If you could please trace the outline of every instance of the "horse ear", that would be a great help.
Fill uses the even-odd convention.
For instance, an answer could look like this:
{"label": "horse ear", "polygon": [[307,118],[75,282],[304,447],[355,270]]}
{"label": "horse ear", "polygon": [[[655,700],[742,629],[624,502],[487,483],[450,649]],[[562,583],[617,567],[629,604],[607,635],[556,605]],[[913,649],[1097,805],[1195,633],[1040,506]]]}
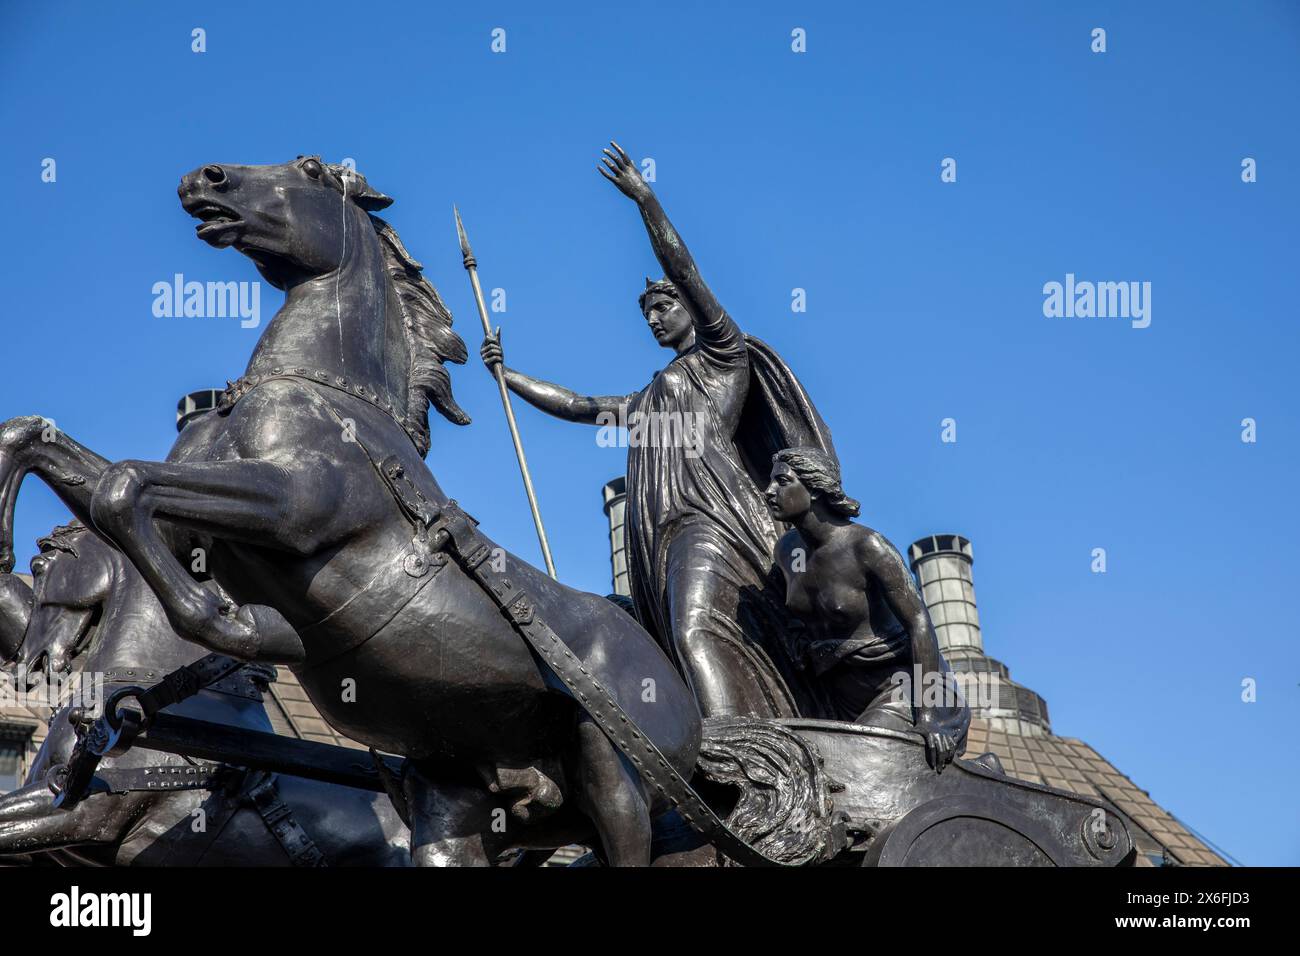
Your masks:
{"label": "horse ear", "polygon": [[645,288],[648,289],[654,284],[650,277],[646,276],[645,279]]}
{"label": "horse ear", "polygon": [[390,197],[373,189],[366,184],[361,192],[352,194],[354,201],[365,211],[372,212],[384,209],[391,205],[394,200]]}
{"label": "horse ear", "polygon": [[346,182],[346,193],[359,207],[368,212],[381,210],[391,205],[394,200],[370,186],[364,176],[347,166],[330,164],[329,168],[341,183]]}

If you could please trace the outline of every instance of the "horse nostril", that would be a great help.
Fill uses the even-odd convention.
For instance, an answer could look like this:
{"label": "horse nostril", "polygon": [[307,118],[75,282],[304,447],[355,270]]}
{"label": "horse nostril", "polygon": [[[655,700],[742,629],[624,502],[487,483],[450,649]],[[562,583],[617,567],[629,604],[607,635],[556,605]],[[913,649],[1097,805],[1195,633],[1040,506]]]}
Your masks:
{"label": "horse nostril", "polygon": [[214,186],[221,186],[226,184],[227,178],[225,171],[220,166],[214,165],[207,165],[202,168],[202,174],[209,183]]}

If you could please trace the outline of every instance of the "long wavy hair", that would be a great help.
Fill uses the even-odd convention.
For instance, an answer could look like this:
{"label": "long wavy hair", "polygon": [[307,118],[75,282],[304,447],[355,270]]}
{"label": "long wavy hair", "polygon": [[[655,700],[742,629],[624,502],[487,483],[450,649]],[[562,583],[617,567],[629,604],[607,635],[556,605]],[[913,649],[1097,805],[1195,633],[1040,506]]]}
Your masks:
{"label": "long wavy hair", "polygon": [[779,450],[773,457],[773,463],[786,463],[810,492],[821,496],[823,501],[835,512],[846,517],[857,517],[860,512],[860,502],[845,495],[842,487],[840,470],[837,461],[820,449],[812,447],[798,447]]}

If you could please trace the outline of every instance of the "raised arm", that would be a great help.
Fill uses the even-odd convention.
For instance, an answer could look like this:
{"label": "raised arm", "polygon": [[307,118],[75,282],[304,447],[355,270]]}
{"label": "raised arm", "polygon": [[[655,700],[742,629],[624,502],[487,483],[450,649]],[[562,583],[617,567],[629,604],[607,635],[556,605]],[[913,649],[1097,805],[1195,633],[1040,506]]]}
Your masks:
{"label": "raised arm", "polygon": [[[946,699],[955,689],[942,657],[927,608],[901,556],[884,537],[875,532],[868,532],[859,538],[858,553],[868,573],[873,575],[889,608],[906,630],[911,640],[913,663],[918,666],[922,687],[912,686],[916,728],[926,739],[927,761],[939,773],[955,758],[958,740],[969,718],[967,709],[959,702]],[[940,705],[929,705],[937,683],[942,690],[944,699]]]}
{"label": "raised arm", "polygon": [[697,340],[706,347],[734,354],[744,354],[743,337],[739,329],[703,280],[687,247],[667,217],[660,203],[633,163],[617,143],[610,143],[614,150],[606,149],[599,171],[627,196],[637,202],[654,251],[667,277],[679,289],[693,316]]}
{"label": "raised arm", "polygon": [[499,329],[494,335],[485,339],[480,351],[484,364],[492,371],[497,364],[502,364],[507,388],[540,410],[564,420],[592,425],[605,424],[597,419],[603,414],[612,415],[621,420],[625,420],[625,414],[620,411],[635,397],[635,393],[621,396],[585,396],[559,385],[535,378],[504,366]]}

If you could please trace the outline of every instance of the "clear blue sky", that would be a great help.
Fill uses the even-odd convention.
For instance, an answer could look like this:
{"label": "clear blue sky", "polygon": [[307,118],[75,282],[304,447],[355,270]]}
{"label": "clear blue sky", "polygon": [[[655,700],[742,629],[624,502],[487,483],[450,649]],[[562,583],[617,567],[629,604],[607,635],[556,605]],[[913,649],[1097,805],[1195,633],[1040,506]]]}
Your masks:
{"label": "clear blue sky", "polygon": [[[506,288],[505,343],[509,363],[593,393],[632,391],[668,359],[643,326],[635,296],[655,264],[634,208],[593,170],[608,138],[657,163],[657,190],[713,287],[743,327],[773,343],[800,373],[832,427],[864,519],[900,546],[934,531],[969,535],[987,650],[1049,701],[1055,732],[1085,739],[1173,813],[1248,864],[1300,864],[1296,716],[1300,709],[1296,399],[1300,5],[1289,2],[818,4],[596,4],[572,13],[537,15],[533,4],[227,3],[6,3],[0,13],[0,172],[9,223],[0,235],[5,311],[0,417],[39,412],[110,458],[165,456],[179,395],[238,376],[258,335],[230,319],[155,319],[151,286],[178,273],[199,281],[257,279],[247,259],[201,244],[174,194],[179,175],[206,162],[277,163],[303,153],[353,159],[372,184],[398,199],[387,214],[443,293],[473,349],[481,340],[450,214],[459,202],[488,286]],[[621,452],[596,446],[595,431],[519,411],[561,577],[596,592],[610,586],[600,485],[624,469]],[[430,468],[499,541],[526,556],[538,553],[496,392],[479,364],[452,371],[471,428],[436,424]],[[1122,320],[1045,318],[1042,286],[1065,277],[1152,283],[1152,325],[1138,331]],[[21,559],[65,511],[33,480],[17,511]],[[958,442],[940,443],[940,420],[956,418]],[[792,28],[807,29],[807,54],[790,52]],[[958,182],[939,182],[944,157],[958,160]],[[1241,182],[1242,158],[1258,160],[1258,183]],[[1092,28],[1107,29],[1107,53],[1090,52]],[[506,28],[507,53],[490,52],[492,28]],[[1258,442],[1241,442],[1242,418],[1258,420]],[[807,313],[790,311],[792,288],[807,289]],[[207,53],[191,53],[192,28],[207,30]],[[1090,572],[1095,547],[1107,549],[1108,573]],[[57,160],[57,182],[40,181],[43,158]],[[1245,677],[1258,681],[1258,702],[1240,700]],[[281,297],[263,286],[266,317]]]}

